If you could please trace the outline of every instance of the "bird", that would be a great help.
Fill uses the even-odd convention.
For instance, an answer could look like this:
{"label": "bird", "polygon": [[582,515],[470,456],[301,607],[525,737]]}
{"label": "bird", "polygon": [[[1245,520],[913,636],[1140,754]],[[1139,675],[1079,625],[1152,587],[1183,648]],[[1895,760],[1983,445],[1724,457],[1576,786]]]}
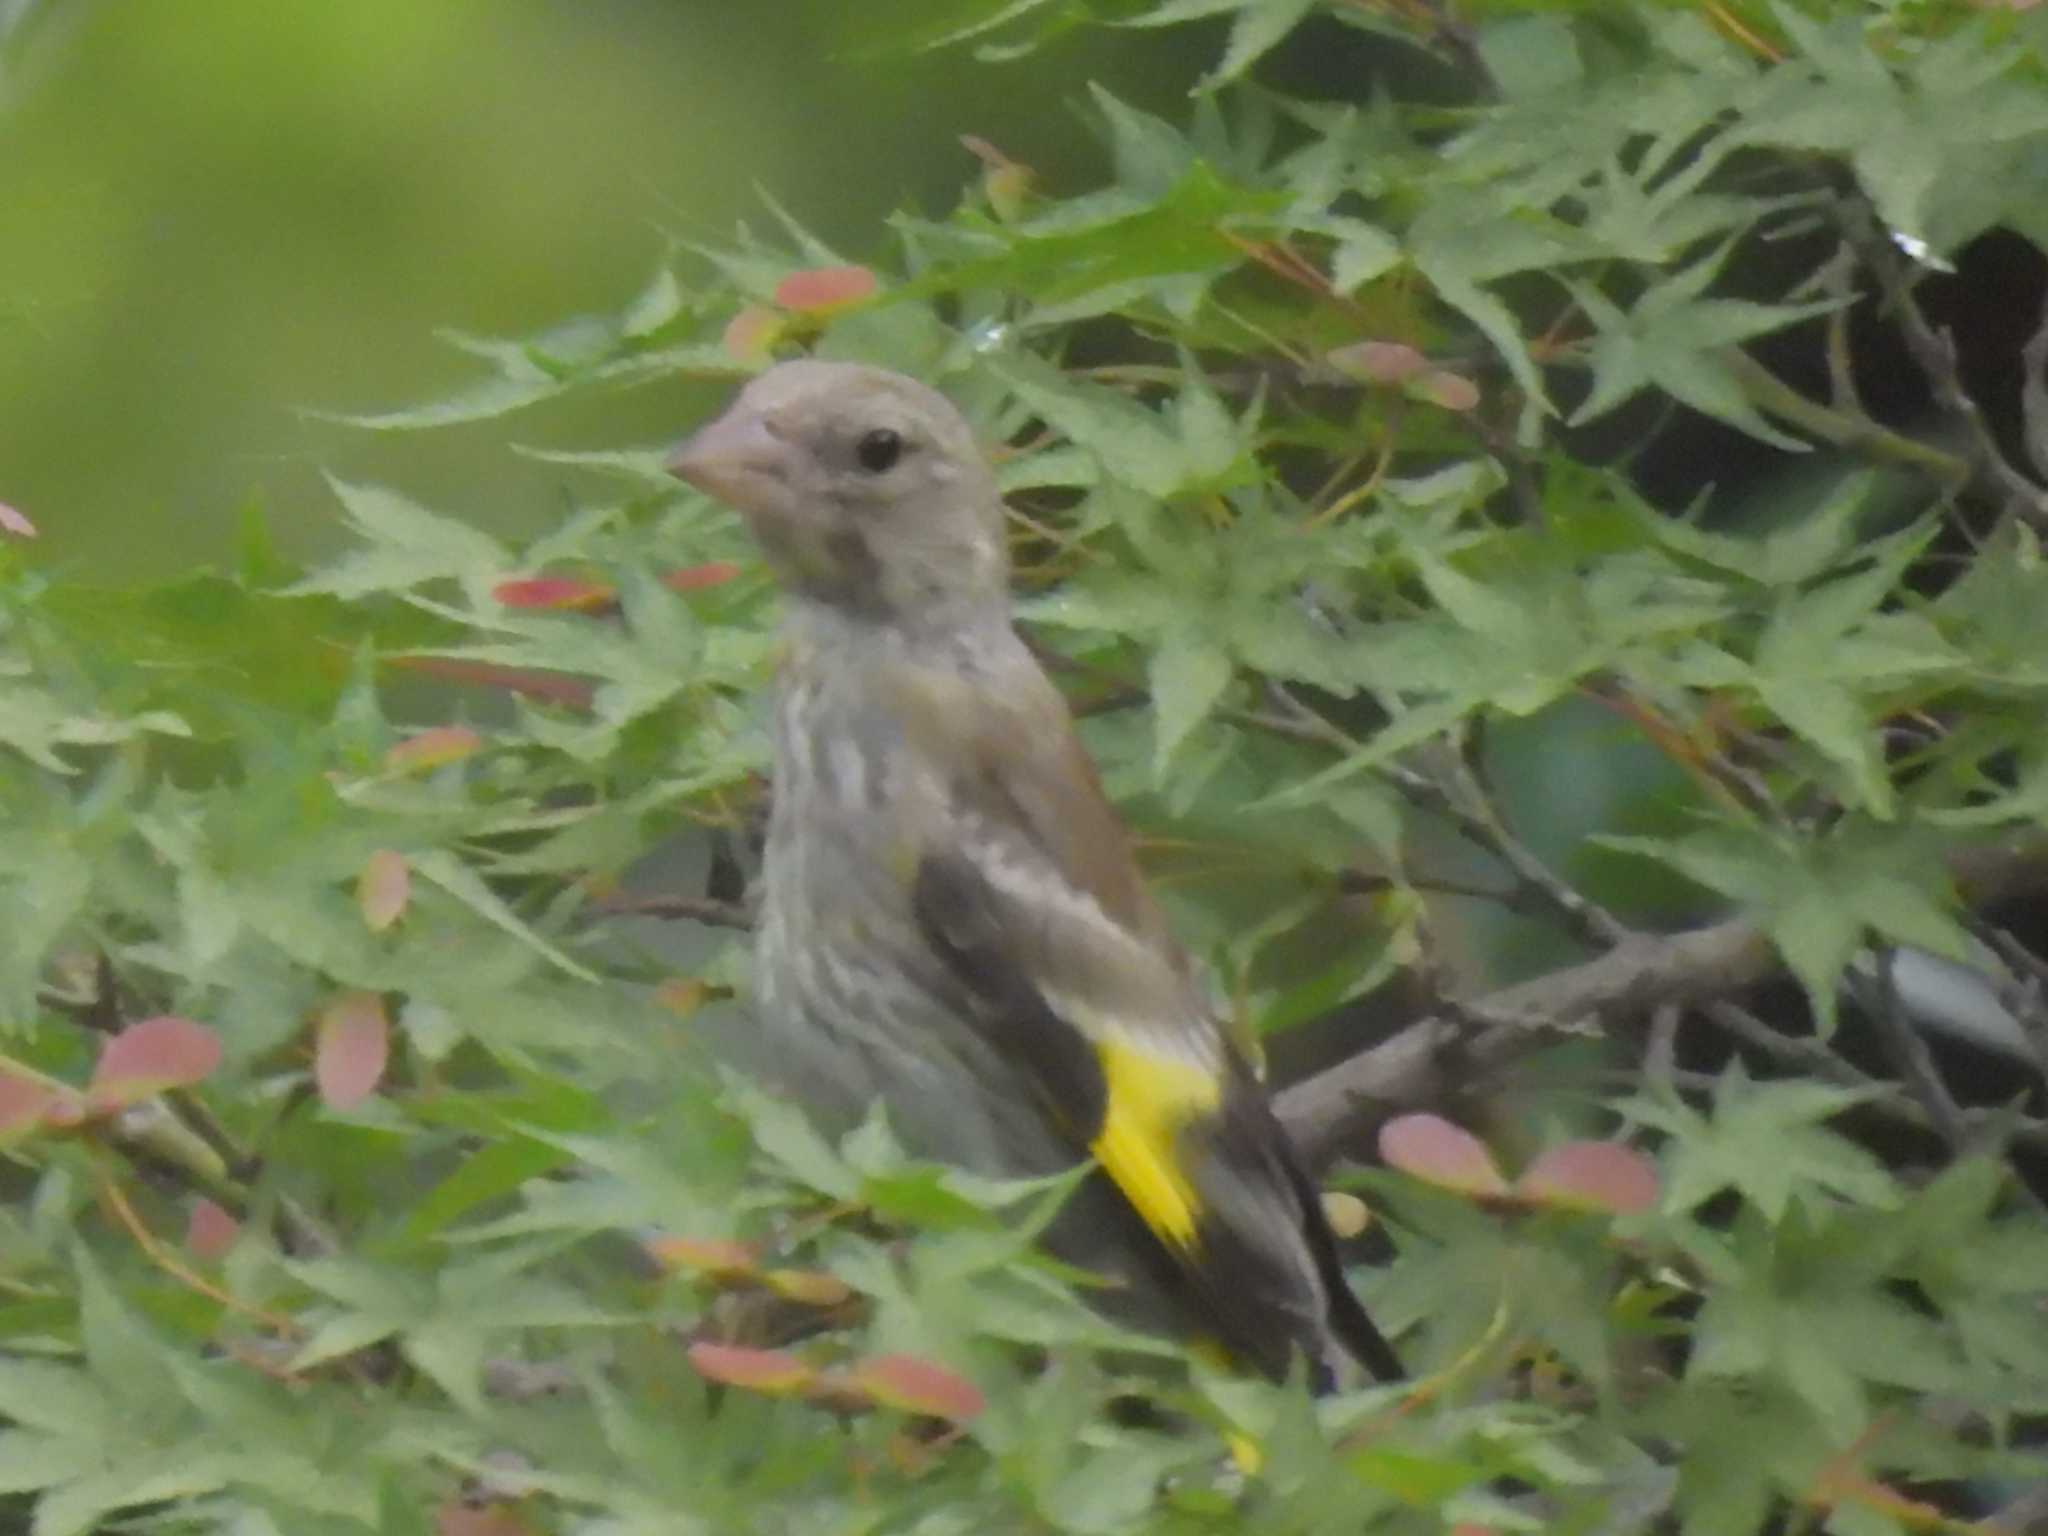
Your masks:
{"label": "bird", "polygon": [[1091,1164],[1045,1237],[1056,1256],[1106,1277],[1096,1305],[1145,1329],[1188,1338],[1239,1367],[1284,1380],[1299,1358],[1317,1392],[1355,1378],[1355,1362],[1383,1381],[1402,1377],[1402,1363],[1348,1284],[1319,1193],[1274,1111],[1259,1073],[1151,894],[1063,698],[1012,622],[1005,510],[989,463],[963,415],[938,391],[900,372],[802,357],[769,366],[670,456],[671,473],[742,515],[785,597],[773,729],[773,785],[753,961],[756,1021],[793,1092],[821,1115],[853,1122],[877,1099],[908,1151],[983,1174],[1025,1178]]}

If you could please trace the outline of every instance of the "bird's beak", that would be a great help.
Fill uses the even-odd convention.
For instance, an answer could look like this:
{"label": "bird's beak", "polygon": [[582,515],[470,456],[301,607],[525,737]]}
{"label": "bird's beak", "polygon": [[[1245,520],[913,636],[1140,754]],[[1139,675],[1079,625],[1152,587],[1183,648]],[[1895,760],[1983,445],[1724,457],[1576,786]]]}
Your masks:
{"label": "bird's beak", "polygon": [[781,478],[778,473],[787,448],[770,430],[765,417],[757,411],[735,407],[687,439],[666,461],[667,470],[687,483],[724,502],[744,510]]}

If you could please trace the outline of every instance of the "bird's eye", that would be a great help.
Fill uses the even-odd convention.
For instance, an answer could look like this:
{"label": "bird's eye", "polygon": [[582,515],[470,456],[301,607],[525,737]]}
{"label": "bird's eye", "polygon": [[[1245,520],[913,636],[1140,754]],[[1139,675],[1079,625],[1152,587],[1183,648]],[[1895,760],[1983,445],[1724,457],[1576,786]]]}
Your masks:
{"label": "bird's eye", "polygon": [[904,441],[901,435],[892,429],[879,428],[866,432],[856,444],[856,458],[863,470],[875,474],[884,473],[896,465],[904,450]]}

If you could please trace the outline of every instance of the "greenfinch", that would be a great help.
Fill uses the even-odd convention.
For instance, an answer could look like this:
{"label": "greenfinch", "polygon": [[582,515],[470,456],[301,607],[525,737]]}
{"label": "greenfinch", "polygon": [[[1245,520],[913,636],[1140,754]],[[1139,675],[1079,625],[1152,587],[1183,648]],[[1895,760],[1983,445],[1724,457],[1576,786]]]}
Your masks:
{"label": "greenfinch", "polygon": [[912,1152],[997,1177],[1037,1176],[1094,1163],[1047,1236],[1059,1256],[1109,1277],[1106,1309],[1130,1322],[1203,1340],[1241,1365],[1280,1379],[1298,1356],[1318,1389],[1337,1381],[1347,1355],[1384,1380],[1401,1375],[1400,1361],[1348,1286],[1319,1196],[1273,1112],[1266,1092],[1149,893],[1062,698],[1012,624],[1003,502],[969,425],[945,398],[912,378],[870,367],[803,359],[771,367],[673,455],[672,472],[743,514],[787,596],[774,732],[774,782],[753,970],[758,1026],[794,1089],[830,1120],[854,1121],[877,1099]]}

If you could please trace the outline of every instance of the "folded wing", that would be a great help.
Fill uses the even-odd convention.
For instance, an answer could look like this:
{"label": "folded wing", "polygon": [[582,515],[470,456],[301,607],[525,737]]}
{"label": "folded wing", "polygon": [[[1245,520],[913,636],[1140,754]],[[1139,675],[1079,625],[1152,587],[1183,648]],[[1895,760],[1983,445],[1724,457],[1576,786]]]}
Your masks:
{"label": "folded wing", "polygon": [[924,938],[953,974],[982,1034],[1001,1048],[1040,1095],[1045,1116],[1096,1162],[1140,1222],[1150,1270],[1179,1286],[1188,1311],[1233,1357],[1278,1377],[1300,1353],[1320,1383],[1332,1377],[1334,1339],[1381,1378],[1400,1375],[1399,1362],[1347,1287],[1320,1200],[1272,1112],[1264,1089],[1218,1020],[1145,889],[1118,822],[1051,686],[1033,665],[991,689],[938,673],[904,680],[906,734],[949,772],[929,785],[912,833],[914,912]]}

